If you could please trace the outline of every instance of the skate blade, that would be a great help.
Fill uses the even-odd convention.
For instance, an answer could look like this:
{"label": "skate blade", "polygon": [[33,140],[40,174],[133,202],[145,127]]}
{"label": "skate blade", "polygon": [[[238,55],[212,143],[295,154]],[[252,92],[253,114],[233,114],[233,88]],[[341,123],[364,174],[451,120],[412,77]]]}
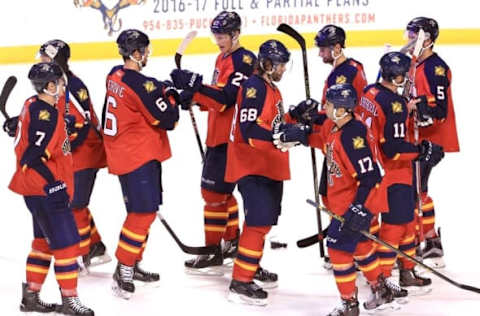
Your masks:
{"label": "skate blade", "polygon": [[260,299],[250,298],[240,294],[233,292],[229,292],[228,299],[228,301],[238,304],[242,304],[260,306],[266,306],[268,303],[268,299]]}
{"label": "skate blade", "polygon": [[[427,258],[423,259],[423,263],[428,266],[435,269],[441,269],[446,267],[446,265],[443,259],[443,257],[437,257],[435,258]],[[419,270],[422,269],[426,272],[429,272],[428,269],[423,268],[419,267]]]}
{"label": "skate blade", "polygon": [[219,267],[210,267],[198,269],[194,268],[185,267],[185,273],[190,275],[201,276],[222,276],[224,275],[224,271],[222,270],[222,266],[217,266]]}
{"label": "skate blade", "polygon": [[157,288],[161,286],[161,284],[160,280],[156,281],[147,282],[139,280],[134,280],[135,287],[138,288],[145,288],[143,289],[152,288]]}
{"label": "skate blade", "polygon": [[427,295],[432,292],[433,288],[430,286],[419,287],[415,286],[409,286],[411,287],[406,287],[404,288],[408,290],[408,295],[411,296],[422,296]]}
{"label": "skate blade", "polygon": [[113,292],[114,295],[120,298],[127,300],[129,300],[133,294],[133,293],[125,291],[118,287],[117,283],[114,281],[112,284],[111,288]]}
{"label": "skate blade", "polygon": [[[394,299],[396,303],[401,304],[399,305],[404,305],[409,303],[409,301],[408,297],[399,297]],[[409,294],[410,296],[410,293]]]}
{"label": "skate blade", "polygon": [[261,280],[254,279],[254,282],[259,286],[264,289],[270,289],[277,288],[278,286],[278,281],[271,282],[265,281],[259,281]]}
{"label": "skate blade", "polygon": [[112,259],[106,252],[105,254],[101,256],[95,257],[91,259],[89,267],[93,267],[111,262],[112,260]]}
{"label": "skate blade", "polygon": [[54,311],[53,311],[49,313],[44,313],[32,311],[28,312],[22,312],[22,315],[31,316],[35,316],[52,315],[50,316],[57,315],[61,315],[59,314],[58,314]]}
{"label": "skate blade", "polygon": [[328,271],[332,271],[333,269],[333,265],[329,262],[324,262],[323,264],[323,268]]}
{"label": "skate blade", "polygon": [[394,300],[395,301],[393,301],[389,303],[383,304],[373,309],[367,310],[369,309],[365,309],[367,313],[371,315],[375,315],[386,314],[393,311],[397,311],[401,309],[401,305]]}
{"label": "skate blade", "polygon": [[86,267],[82,265],[83,266],[79,266],[78,271],[78,277],[85,277],[89,275],[89,271]]}

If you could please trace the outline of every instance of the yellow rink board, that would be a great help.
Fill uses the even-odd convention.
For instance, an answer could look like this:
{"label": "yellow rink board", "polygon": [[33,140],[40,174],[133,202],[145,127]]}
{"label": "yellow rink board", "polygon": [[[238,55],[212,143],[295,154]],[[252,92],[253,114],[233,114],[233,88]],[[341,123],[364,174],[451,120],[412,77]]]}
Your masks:
{"label": "yellow rink board", "polygon": [[[349,31],[347,35],[346,47],[359,47],[382,46],[388,43],[394,46],[401,46],[405,44],[403,37],[403,30],[366,30],[362,31]],[[71,61],[99,60],[106,59],[114,59],[119,57],[114,39],[113,41],[104,42],[69,43],[72,51]],[[480,44],[480,29],[442,29],[436,44],[443,45],[475,45]],[[40,44],[36,45],[17,46],[7,47],[0,47],[0,64],[33,63]],[[241,38],[242,45],[248,49],[256,52],[261,43],[268,39],[272,38],[281,40],[289,49],[297,49],[299,48],[295,41],[283,34],[277,33],[278,34],[256,35],[243,35]],[[152,39],[153,52],[153,56],[173,56],[182,39],[178,38],[175,39]],[[188,48],[186,54],[206,54],[218,52],[218,48],[213,43],[209,37],[199,37],[194,40]],[[313,40],[316,33],[303,33],[309,48],[314,46]]]}

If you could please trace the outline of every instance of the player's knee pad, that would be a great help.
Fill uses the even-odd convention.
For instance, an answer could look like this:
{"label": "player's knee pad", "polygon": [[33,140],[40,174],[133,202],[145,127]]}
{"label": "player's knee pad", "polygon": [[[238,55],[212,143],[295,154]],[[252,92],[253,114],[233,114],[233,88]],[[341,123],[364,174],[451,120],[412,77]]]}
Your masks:
{"label": "player's knee pad", "polygon": [[219,193],[201,188],[201,193],[206,205],[208,206],[215,207],[226,206],[227,200],[230,195],[231,194]]}
{"label": "player's knee pad", "polygon": [[407,224],[397,225],[386,223],[382,223],[380,230],[380,238],[387,241],[392,242],[398,243],[404,235],[405,233]]}
{"label": "player's knee pad", "polygon": [[141,234],[146,236],[147,235],[151,225],[156,217],[156,213],[155,212],[152,212],[148,213],[129,213],[125,221],[124,227],[126,227],[131,230],[132,230],[136,233],[141,233]]}
{"label": "player's knee pad", "polygon": [[32,242],[32,246],[31,246],[34,251],[50,255],[52,254],[47,241],[45,238],[35,238]]}
{"label": "player's knee pad", "polygon": [[354,255],[356,259],[360,260],[365,257],[367,257],[375,253],[376,246],[374,242],[370,240],[365,240],[367,241],[362,241],[358,243]]}
{"label": "player's knee pad", "polygon": [[250,226],[244,225],[243,230],[246,234],[248,231],[248,234],[257,235],[266,236],[270,230],[271,230],[272,226]]}
{"label": "player's knee pad", "polygon": [[49,210],[45,212],[45,216],[39,219],[41,221],[40,225],[49,241],[49,245],[51,249],[62,249],[77,244],[80,240],[77,227],[71,210],[70,208],[63,208],[65,209]]}

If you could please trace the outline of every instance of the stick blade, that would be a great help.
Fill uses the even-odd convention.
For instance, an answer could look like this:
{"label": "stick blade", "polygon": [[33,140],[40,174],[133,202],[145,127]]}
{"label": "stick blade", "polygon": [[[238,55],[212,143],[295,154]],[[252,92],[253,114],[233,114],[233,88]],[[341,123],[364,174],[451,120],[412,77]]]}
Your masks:
{"label": "stick blade", "polygon": [[301,34],[299,33],[289,25],[284,23],[281,23],[277,28],[277,30],[288,35],[292,37],[299,43],[303,50],[306,47],[305,40]]}
{"label": "stick blade", "polygon": [[10,76],[7,80],[4,86],[0,95],[0,110],[6,118],[10,118],[6,112],[6,102],[11,92],[15,86],[17,82],[17,78],[14,76]]}
{"label": "stick blade", "polygon": [[195,30],[190,32],[189,32],[184,39],[183,39],[176,52],[177,53],[181,55],[183,55],[185,50],[192,40],[196,37],[198,32]]}

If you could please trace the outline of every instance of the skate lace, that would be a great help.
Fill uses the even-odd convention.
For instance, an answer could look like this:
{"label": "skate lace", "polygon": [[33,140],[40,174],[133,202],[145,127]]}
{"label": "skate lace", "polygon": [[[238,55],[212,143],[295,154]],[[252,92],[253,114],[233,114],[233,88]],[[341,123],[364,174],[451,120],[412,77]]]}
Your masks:
{"label": "skate lace", "polygon": [[132,267],[121,265],[120,268],[120,274],[123,280],[133,282],[133,277],[134,271],[133,267]]}
{"label": "skate lace", "polygon": [[260,286],[253,282],[251,282],[251,289],[254,291],[260,290],[261,288]]}
{"label": "skate lace", "polygon": [[343,316],[345,311],[347,310],[347,305],[348,303],[344,301],[342,301],[341,305],[336,307],[335,308],[328,316]]}
{"label": "skate lace", "polygon": [[399,293],[403,290],[402,289],[395,281],[390,278],[387,278],[385,281],[385,285],[391,290],[395,293]]}
{"label": "skate lace", "polygon": [[207,260],[213,255],[200,255],[196,257],[194,261],[195,265],[199,262],[203,260]]}
{"label": "skate lace", "polygon": [[67,300],[68,304],[71,309],[77,313],[85,313],[90,311],[90,309],[82,304],[79,299],[78,297],[69,297]]}

